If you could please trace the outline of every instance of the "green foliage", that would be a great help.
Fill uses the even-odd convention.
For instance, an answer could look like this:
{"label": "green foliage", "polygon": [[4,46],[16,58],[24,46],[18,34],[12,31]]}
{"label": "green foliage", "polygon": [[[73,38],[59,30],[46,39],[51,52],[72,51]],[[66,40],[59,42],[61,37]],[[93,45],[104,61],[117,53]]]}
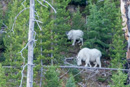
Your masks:
{"label": "green foliage", "polygon": [[3,53],[5,50],[5,48],[3,40],[4,34],[0,34],[0,62],[5,61],[5,58]]}
{"label": "green foliage", "polygon": [[122,30],[122,21],[120,17],[121,13],[120,15],[120,11],[118,11],[117,14],[116,19],[113,21],[117,24],[115,24],[113,29],[112,32],[113,30],[113,35],[112,42],[110,46],[110,53],[111,61],[112,65],[111,63],[112,67],[116,68],[114,67],[119,67],[117,66],[121,63],[122,64],[126,62],[121,59],[126,57],[125,56],[126,50],[124,50],[124,49],[126,45],[126,43],[124,43],[125,38],[124,37]]}
{"label": "green foliage", "polygon": [[115,73],[113,74],[111,80],[113,81],[109,84],[111,84],[111,87],[130,87],[130,85],[124,85],[125,81],[126,83],[127,75],[122,72],[123,71],[118,70],[117,73]]}
{"label": "green foliage", "polygon": [[77,87],[75,83],[76,83],[72,74],[70,74],[70,78],[68,79],[65,87]]}
{"label": "green foliage", "polygon": [[[8,74],[7,81],[8,86],[12,87],[19,86],[21,77],[21,75],[20,71],[22,70],[21,66],[23,65],[23,59],[19,52],[20,52],[22,48],[26,45],[27,41],[28,30],[29,14],[29,10],[26,10],[24,11],[18,16],[14,27],[12,32],[12,26],[15,20],[15,18],[19,12],[23,9],[23,6],[21,4],[22,1],[14,0],[13,2],[9,3],[9,12],[7,16],[8,16],[8,20],[5,21],[7,21],[6,24],[8,27],[6,30],[7,32],[5,35],[4,39],[3,37],[4,44],[6,48],[4,55],[5,59],[6,58],[4,62],[2,64],[5,66],[12,66],[17,68],[11,69],[13,68],[7,69],[5,69],[5,73]],[[27,50],[26,48],[23,52],[23,55],[26,59],[27,57]],[[25,1],[24,5],[27,6],[26,2]]]}
{"label": "green foliage", "polygon": [[[4,35],[2,34],[0,34],[0,62],[5,60],[4,56],[3,58],[3,53],[5,49],[4,42],[3,44],[3,39]],[[0,31],[2,26],[3,20],[3,11],[4,10],[0,9]],[[2,8],[2,5],[0,3],[0,8]]]}
{"label": "green foliage", "polygon": [[57,40],[56,38],[57,43],[56,44],[58,47],[57,53],[53,55],[57,58],[57,63],[62,63],[63,61],[64,56],[67,56],[68,52],[68,47],[69,49],[67,41],[66,31],[69,31],[70,29],[69,20],[70,18],[69,13],[66,9],[66,7],[67,7],[69,2],[71,1],[69,0],[55,0],[56,5],[55,3],[54,6],[56,8],[57,12],[56,17],[54,21],[55,24],[53,28],[56,35],[57,35]]}
{"label": "green foliage", "polygon": [[74,78],[76,82],[81,82],[83,80],[78,78],[81,78],[80,74],[76,75],[77,73],[81,72],[77,69],[70,69],[70,74],[75,75],[77,76],[74,77]]}
{"label": "green foliage", "polygon": [[[68,24],[68,19],[71,17],[67,16],[70,14],[66,11],[66,8],[69,2],[69,0],[65,1],[67,0],[55,0],[52,4],[56,9],[57,13],[55,15],[52,9],[48,6],[50,8],[43,8],[43,6],[41,6],[37,1],[36,4],[36,8],[35,6],[38,16],[39,14],[39,19],[37,16],[36,18],[41,21],[44,23],[40,24],[40,25],[42,29],[41,31],[37,25],[35,27],[37,33],[38,33],[36,37],[37,41],[36,46],[34,50],[34,54],[35,60],[34,62],[38,64],[39,64],[39,61],[43,60],[43,64],[48,65],[52,63],[51,61],[53,60],[56,63],[60,63],[62,61],[63,55],[61,55],[61,52],[66,51],[67,46],[65,46],[66,42],[67,42],[65,36],[66,36],[65,33],[69,28],[70,26]],[[63,43],[65,44],[62,44]]]}
{"label": "green foliage", "polygon": [[1,28],[3,21],[3,13],[2,4],[0,4],[0,9],[1,7],[0,12],[0,28]]}
{"label": "green foliage", "polygon": [[[123,34],[122,27],[122,23],[120,9],[118,8],[116,15],[118,16],[115,16],[115,20],[113,20],[113,24],[114,22],[113,26],[114,26],[112,30],[113,33],[112,38],[112,43],[110,45],[110,54],[109,54],[111,58],[111,67],[118,68],[122,68],[122,65],[126,62],[121,59],[124,58],[125,58],[125,53],[126,53],[124,49],[126,45],[126,43],[124,43],[124,39],[125,39]],[[111,84],[111,87],[129,87],[127,84],[127,86],[123,84],[126,82],[127,76],[126,74],[119,70],[117,72],[113,72],[111,80],[113,81],[109,84]]]}
{"label": "green foliage", "polygon": [[83,28],[83,24],[84,26],[85,21],[82,17],[82,13],[81,15],[79,8],[80,10],[80,7],[78,7],[76,12],[74,14],[73,12],[72,21],[71,29],[81,29],[82,31]]}
{"label": "green foliage", "polygon": [[[89,9],[90,14],[87,18],[87,30],[85,36],[88,36],[84,38],[86,39],[85,46],[91,48],[96,48],[100,50],[101,50],[101,51],[103,55],[103,56],[108,57],[108,52],[107,54],[109,47],[110,42],[111,44],[112,34],[112,30],[114,27],[115,23],[114,19],[115,21],[115,16],[117,15],[116,12],[117,14],[117,9],[114,3],[115,2],[110,2],[110,0],[105,0],[103,6],[99,6],[101,5],[97,3],[98,4],[92,4],[92,2],[90,2],[89,8],[90,6],[90,11]],[[112,8],[114,9],[111,9]]]}
{"label": "green foliage", "polygon": [[0,65],[0,87],[6,87],[6,77],[4,73],[4,68],[3,70],[1,63]]}
{"label": "green foliage", "polygon": [[45,75],[45,79],[43,83],[44,83],[43,87],[61,87],[61,82],[58,76],[59,76],[59,74],[57,70],[56,71],[56,67],[52,66],[48,68]]}

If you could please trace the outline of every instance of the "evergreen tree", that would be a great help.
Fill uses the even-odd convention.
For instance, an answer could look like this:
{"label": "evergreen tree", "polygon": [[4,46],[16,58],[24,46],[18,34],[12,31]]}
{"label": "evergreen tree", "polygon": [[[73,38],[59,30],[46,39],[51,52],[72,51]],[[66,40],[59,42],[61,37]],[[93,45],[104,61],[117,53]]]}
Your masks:
{"label": "evergreen tree", "polygon": [[[62,60],[61,57],[61,52],[67,50],[67,46],[66,48],[65,45],[67,41],[67,39],[65,33],[69,28],[69,26],[68,22],[69,16],[68,17],[69,13],[66,10],[66,8],[69,2],[69,0],[68,1],[62,0],[63,1],[59,0],[54,0],[56,1],[52,4],[54,8],[56,8],[57,13],[55,15],[54,11],[53,13],[50,13],[50,9],[52,8],[43,8],[43,7],[38,4],[40,3],[35,3],[37,4],[37,8],[35,9],[39,12],[37,12],[40,18],[39,19],[44,23],[40,24],[42,29],[43,30],[39,30],[37,26],[35,31],[39,33],[36,38],[38,39],[37,44],[35,50],[35,58],[37,58],[36,62],[38,63],[42,58],[44,64],[50,64],[50,60],[53,59],[54,61],[54,62],[58,63]],[[54,16],[54,19],[51,18],[51,16]],[[40,49],[42,48],[42,53]],[[54,54],[53,55],[53,56],[50,55]],[[40,11],[39,9],[40,7]],[[41,55],[42,54],[44,55]]]}
{"label": "evergreen tree", "polygon": [[[46,65],[51,63],[51,61],[49,61],[55,57],[51,57],[51,54],[55,54],[56,50],[57,50],[57,46],[55,46],[56,42],[57,34],[56,36],[55,32],[51,32],[55,30],[53,28],[54,24],[54,20],[50,18],[50,10],[47,8],[43,8],[43,6],[40,6],[39,3],[36,3],[36,7],[37,13],[39,16],[38,20],[42,21],[44,23],[40,24],[42,30],[40,30],[38,26],[36,26],[37,38],[36,36],[37,41],[36,46],[34,50],[35,58],[33,59],[36,59],[36,63],[39,63],[40,60],[43,60],[43,64],[47,64]],[[39,9],[40,7],[40,11]]]}
{"label": "evergreen tree", "polygon": [[42,86],[47,87],[61,87],[61,82],[58,76],[59,76],[59,74],[56,70],[56,67],[52,66],[49,68],[48,69],[46,72],[45,77],[44,83],[43,81],[44,85]]}
{"label": "evergreen tree", "polygon": [[[15,0],[11,3],[9,3],[9,9],[10,7],[9,11],[8,18],[7,22],[8,21],[6,25],[8,26],[7,30],[6,30],[7,32],[4,38],[4,44],[6,48],[6,50],[4,54],[5,59],[6,58],[5,62],[3,62],[3,65],[8,66],[12,66],[17,68],[13,68],[7,69],[5,70],[6,74],[8,74],[7,78],[7,82],[8,86],[15,87],[15,86],[19,86],[21,77],[21,72],[19,72],[23,69],[21,67],[24,63],[24,61],[20,53],[19,53],[26,44],[27,43],[28,27],[29,18],[29,14],[28,10],[25,11],[20,14],[17,18],[16,23],[15,21],[15,26],[13,28],[13,32],[12,30],[12,26],[15,20],[14,20],[15,18],[18,14],[23,8],[23,6],[21,4],[22,1]],[[26,60],[27,56],[27,50],[26,48],[23,52],[23,56],[24,56]],[[26,2],[25,1],[24,5],[27,6]],[[26,61],[25,62],[26,64]]]}
{"label": "evergreen tree", "polygon": [[72,18],[72,22],[71,29],[79,29],[83,30],[83,26],[85,22],[85,20],[83,20],[82,15],[80,12],[80,7],[78,7],[76,12],[74,14],[73,12]]}
{"label": "evergreen tree", "polygon": [[112,42],[110,46],[110,51],[111,63],[112,67],[115,67],[113,68],[117,67],[118,69],[118,65],[121,64],[125,63],[126,62],[121,59],[126,57],[125,56],[126,50],[124,50],[124,49],[126,45],[126,43],[124,43],[125,38],[124,38],[122,30],[122,25],[121,24],[122,22],[120,17],[120,13],[118,12],[119,15],[115,18],[118,18],[114,21],[118,21],[117,24],[116,24],[114,29],[113,30],[114,33],[113,34]]}
{"label": "evergreen tree", "polygon": [[112,79],[111,86],[112,87],[129,87],[130,85],[124,85],[124,84],[126,81],[127,75],[125,75],[122,71],[118,70],[116,74],[115,72],[112,76],[111,81]]}
{"label": "evergreen tree", "polygon": [[75,82],[74,78],[72,74],[70,74],[70,78],[67,80],[66,87],[77,87],[75,83]]}
{"label": "evergreen tree", "polygon": [[70,29],[69,19],[70,19],[69,13],[66,9],[70,1],[71,0],[55,0],[55,2],[54,7],[55,7],[57,11],[56,15],[56,19],[54,21],[55,24],[53,28],[55,33],[57,36],[57,38],[55,40],[57,41],[55,45],[55,46],[59,47],[57,48],[57,52],[54,54],[54,58],[55,57],[57,62],[55,63],[62,63],[63,61],[64,56],[69,56],[67,55],[69,50],[68,47],[69,49],[67,41],[66,31],[69,31]]}
{"label": "evergreen tree", "polygon": [[[2,15],[3,17],[3,11],[4,10],[0,9],[0,19],[3,19]],[[0,20],[0,28],[1,28],[3,20]],[[2,8],[2,5],[0,3],[0,8]]]}
{"label": "evergreen tree", "polygon": [[[3,18],[3,9],[0,9],[0,62],[4,61],[5,59],[3,55],[3,53],[5,49],[5,47],[3,41],[4,34],[1,33],[2,29],[1,31],[3,25],[4,24],[2,24],[4,19]],[[0,3],[0,8],[2,8],[2,5]]]}
{"label": "evergreen tree", "polygon": [[4,68],[3,70],[1,63],[0,65],[0,87],[6,87],[6,79],[4,71]]}
{"label": "evergreen tree", "polygon": [[[125,62],[125,61],[121,59],[124,58],[125,58],[125,53],[126,53],[124,49],[126,45],[126,43],[124,43],[125,38],[124,37],[122,29],[122,26],[123,28],[122,23],[120,9],[121,8],[117,7],[118,9],[116,15],[118,16],[116,16],[114,21],[113,19],[114,25],[113,23],[114,28],[112,30],[113,34],[112,35],[112,43],[110,45],[110,54],[109,54],[111,58],[111,67],[114,68],[120,68],[118,69],[122,68],[122,66]],[[113,72],[111,80],[113,81],[109,84],[111,84],[111,87],[130,87],[123,84],[126,82],[127,76],[126,74],[119,70],[117,72]]]}
{"label": "evergreen tree", "polygon": [[[69,0],[68,1],[64,0],[55,0],[53,4],[52,2],[52,6],[56,9],[57,13],[51,12],[51,8],[43,8],[37,1],[36,4],[36,10],[39,17],[36,17],[36,19],[41,21],[44,22],[40,24],[42,30],[41,31],[37,25],[35,28],[35,29],[37,33],[36,40],[37,38],[36,46],[34,50],[34,63],[38,65],[34,68],[34,73],[35,79],[39,79],[38,76],[39,74],[37,72],[42,66],[40,65],[50,65],[53,58],[54,64],[62,63],[64,57],[63,56],[61,53],[66,51],[67,50],[67,46],[65,46],[66,42],[67,42],[66,40],[65,33],[69,28],[70,27],[68,23],[69,15],[68,17],[69,13],[66,10],[66,8],[69,2]],[[41,60],[43,64],[39,64],[41,63]],[[51,3],[51,1],[48,2]],[[46,3],[45,5],[47,5]],[[53,19],[52,17],[53,15]],[[40,78],[42,78],[41,76]]]}
{"label": "evergreen tree", "polygon": [[[89,5],[90,9],[90,14],[87,18],[87,28],[86,35],[84,36],[88,36],[84,38],[86,39],[85,46],[91,48],[96,48],[100,50],[101,50],[101,51],[103,55],[103,56],[108,57],[108,52],[107,54],[109,47],[109,43],[110,45],[112,37],[111,33],[112,35],[112,30],[114,27],[115,22],[112,22],[115,20],[115,16],[117,12],[117,9],[114,3],[115,2],[113,2],[109,0],[105,0],[103,6],[101,7],[102,6],[98,6],[98,4],[92,4],[91,0],[90,3],[90,7]],[[114,9],[111,9],[112,8]]]}

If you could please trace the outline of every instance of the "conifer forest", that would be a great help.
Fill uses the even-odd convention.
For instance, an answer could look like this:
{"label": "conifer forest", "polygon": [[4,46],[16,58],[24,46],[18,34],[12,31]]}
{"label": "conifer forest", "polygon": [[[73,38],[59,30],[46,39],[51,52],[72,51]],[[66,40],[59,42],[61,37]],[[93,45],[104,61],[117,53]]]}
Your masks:
{"label": "conifer forest", "polygon": [[0,87],[130,87],[130,0],[0,0]]}

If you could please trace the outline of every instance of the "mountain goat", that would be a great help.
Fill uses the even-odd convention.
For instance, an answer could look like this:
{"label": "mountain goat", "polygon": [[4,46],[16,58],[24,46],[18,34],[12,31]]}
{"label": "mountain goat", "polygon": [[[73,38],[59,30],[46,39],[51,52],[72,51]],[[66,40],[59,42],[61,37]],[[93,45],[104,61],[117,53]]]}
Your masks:
{"label": "mountain goat", "polygon": [[71,30],[67,33],[68,39],[73,40],[72,46],[73,45],[74,47],[76,40],[79,40],[78,43],[81,41],[83,46],[83,31],[81,30]]}
{"label": "mountain goat", "polygon": [[95,49],[84,48],[80,50],[77,56],[77,65],[81,65],[81,62],[82,60],[85,61],[86,65],[85,64],[86,68],[89,64],[90,67],[92,67],[90,63],[90,62],[94,62],[95,66],[94,67],[98,66],[96,65],[98,64],[101,69],[101,63],[100,59],[102,55],[100,51],[99,50],[94,48]]}

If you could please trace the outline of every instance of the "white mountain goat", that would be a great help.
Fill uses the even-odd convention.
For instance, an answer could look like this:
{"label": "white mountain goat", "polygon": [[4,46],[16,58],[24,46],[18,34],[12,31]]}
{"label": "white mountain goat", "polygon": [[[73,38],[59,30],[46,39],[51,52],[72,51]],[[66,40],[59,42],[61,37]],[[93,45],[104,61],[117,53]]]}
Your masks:
{"label": "white mountain goat", "polygon": [[72,46],[73,45],[74,47],[76,40],[79,40],[78,43],[81,41],[83,46],[83,31],[81,30],[71,30],[67,33],[68,39],[73,40]]}
{"label": "white mountain goat", "polygon": [[95,66],[94,67],[98,66],[96,65],[98,64],[101,69],[101,63],[100,59],[102,55],[100,51],[99,50],[94,48],[95,49],[84,48],[80,50],[77,56],[77,65],[81,65],[81,62],[82,60],[85,61],[86,65],[85,64],[86,68],[89,64],[90,67],[92,67],[90,63],[90,62],[94,62]]}

